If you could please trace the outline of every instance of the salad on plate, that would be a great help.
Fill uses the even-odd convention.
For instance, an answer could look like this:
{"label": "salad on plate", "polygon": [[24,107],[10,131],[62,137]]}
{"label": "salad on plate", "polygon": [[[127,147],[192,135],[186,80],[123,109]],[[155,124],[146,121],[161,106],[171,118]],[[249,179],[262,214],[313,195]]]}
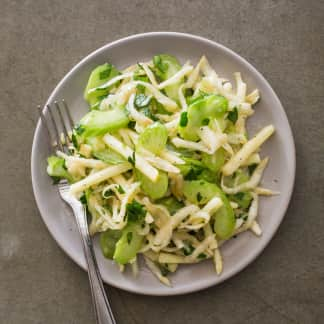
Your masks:
{"label": "salad on plate", "polygon": [[71,183],[70,192],[86,205],[89,216],[89,230],[92,235],[99,234],[102,253],[106,258],[114,260],[122,272],[128,264],[137,275],[139,257],[143,256],[148,267],[163,284],[171,285],[168,274],[176,271],[178,267],[213,259],[216,273],[220,276],[223,266],[221,245],[245,230],[260,236],[262,231],[257,221],[259,196],[277,194],[271,190],[260,186],[261,179],[268,162],[268,157],[261,158],[259,151],[261,146],[274,132],[274,125],[268,125],[252,136],[247,133],[246,121],[254,112],[253,105],[258,102],[260,95],[257,89],[247,93],[247,86],[238,72],[234,74],[235,85],[215,72],[204,55],[195,67],[188,61],[182,66],[176,57],[165,54],[153,56],[151,61],[138,63],[121,70],[109,63],[98,66],[92,72],[84,91],[84,98],[88,102],[90,110],[70,133],[70,137],[66,139],[69,149],[69,154],[59,151],[48,159],[47,173],[56,181],[66,179]]}

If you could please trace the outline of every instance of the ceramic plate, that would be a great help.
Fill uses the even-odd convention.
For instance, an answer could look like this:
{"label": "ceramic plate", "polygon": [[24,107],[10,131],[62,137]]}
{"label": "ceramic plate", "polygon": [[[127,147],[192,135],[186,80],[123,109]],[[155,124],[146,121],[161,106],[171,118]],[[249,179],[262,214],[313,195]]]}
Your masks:
{"label": "ceramic plate", "polygon": [[[234,72],[240,71],[250,90],[258,87],[261,93],[261,100],[255,107],[255,114],[249,119],[248,128],[250,135],[265,125],[274,124],[277,132],[264,145],[261,152],[262,156],[270,156],[270,162],[263,177],[262,185],[282,193],[277,196],[261,199],[258,219],[264,234],[259,238],[248,232],[242,234],[226,243],[222,248],[224,260],[224,270],[220,277],[216,275],[211,261],[206,261],[199,264],[181,266],[177,272],[170,276],[173,286],[172,288],[162,285],[149,271],[144,265],[140,265],[140,275],[135,279],[130,271],[120,273],[117,266],[102,256],[97,240],[95,238],[95,249],[103,280],[107,283],[122,289],[138,293],[153,295],[174,295],[196,291],[219,283],[229,278],[244,268],[255,259],[270,241],[284,217],[292,192],[295,173],[295,151],[291,129],[282,105],[269,84],[259,72],[243,58],[225,47],[207,39],[187,34],[164,32],[157,32],[131,36],[106,45],[90,54],[74,67],[60,82],[50,96],[47,103],[52,104],[54,100],[64,98],[70,106],[74,120],[78,120],[89,109],[83,98],[83,91],[90,73],[94,67],[105,62],[110,62],[121,69],[137,62],[144,61],[159,53],[169,53],[179,58],[183,64],[188,59],[195,65],[202,55],[206,56],[219,75],[231,78]],[[76,224],[70,210],[61,200],[51,179],[46,175],[46,158],[50,154],[44,126],[38,123],[34,137],[31,161],[33,188],[37,204],[43,219],[53,237],[66,253],[85,270],[86,266]]]}

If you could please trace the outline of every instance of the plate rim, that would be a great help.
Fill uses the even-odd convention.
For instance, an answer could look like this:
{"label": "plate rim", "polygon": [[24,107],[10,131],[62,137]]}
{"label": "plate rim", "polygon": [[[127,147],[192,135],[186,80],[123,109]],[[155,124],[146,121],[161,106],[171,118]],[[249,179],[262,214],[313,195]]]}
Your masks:
{"label": "plate rim", "polygon": [[[133,34],[108,43],[98,48],[87,55],[72,67],[63,77],[55,87],[46,101],[45,106],[52,101],[57,91],[74,72],[85,62],[102,51],[122,44],[129,41],[154,36],[171,36],[185,38],[202,42],[219,48],[245,65],[265,83],[269,89],[271,96],[275,99],[277,107],[285,117],[289,127],[286,129],[288,145],[291,150],[291,158],[290,162],[292,169],[292,173],[291,180],[287,189],[287,199],[283,202],[283,206],[272,233],[267,240],[261,241],[257,249],[246,259],[239,265],[228,270],[228,272],[221,277],[215,277],[215,279],[197,286],[193,283],[187,286],[178,288],[175,286],[169,290],[151,291],[145,287],[141,290],[104,279],[105,283],[120,289],[130,292],[143,295],[162,296],[180,295],[198,291],[217,285],[229,279],[239,273],[254,261],[259,256],[274,237],[285,216],[292,197],[296,176],[296,153],[295,142],[289,120],[280,100],[270,84],[260,72],[246,59],[229,48],[217,42],[204,37],[192,34],[186,33],[166,31],[157,31],[144,33]],[[38,120],[34,133],[33,138],[31,156],[31,176],[33,192],[37,207],[44,223],[52,237],[63,251],[77,264],[84,270],[87,271],[86,264],[72,254],[55,236],[51,230],[51,226],[41,211],[41,203],[36,185],[35,175],[38,170],[35,169],[36,149],[35,141],[40,130],[40,120]]]}

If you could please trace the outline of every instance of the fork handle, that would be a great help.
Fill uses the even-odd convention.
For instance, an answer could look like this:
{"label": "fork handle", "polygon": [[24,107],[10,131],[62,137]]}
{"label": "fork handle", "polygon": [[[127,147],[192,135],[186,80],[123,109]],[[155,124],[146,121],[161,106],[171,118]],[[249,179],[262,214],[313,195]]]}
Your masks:
{"label": "fork handle", "polygon": [[88,268],[88,275],[90,283],[92,297],[94,310],[95,313],[96,323],[101,324],[116,324],[107,296],[105,292],[98,265],[96,259],[91,238],[90,238],[87,221],[87,217],[86,208],[82,205],[78,203],[78,206],[74,206],[73,209],[82,240],[82,244]]}

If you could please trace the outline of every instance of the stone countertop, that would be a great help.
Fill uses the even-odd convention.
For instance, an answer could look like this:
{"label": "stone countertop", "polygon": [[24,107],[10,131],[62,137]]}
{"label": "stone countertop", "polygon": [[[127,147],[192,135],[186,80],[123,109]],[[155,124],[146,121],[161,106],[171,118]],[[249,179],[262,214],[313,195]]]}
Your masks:
{"label": "stone countertop", "polygon": [[37,117],[36,104],[44,103],[52,89],[71,67],[87,54],[106,43],[131,34],[153,31],[176,31],[197,34],[224,44],[250,61],[270,82],[284,106],[293,130],[297,152],[297,172],[295,190],[286,216],[277,234],[259,258],[239,274],[222,284],[198,293],[174,297],[151,297],[132,294],[107,286],[117,322],[130,324],[181,323],[227,324],[258,323],[323,323],[324,302],[324,173],[321,169],[324,165],[324,24],[324,5],[322,1],[311,0],[283,1],[275,0],[253,1],[142,1],[28,0],[24,1],[2,0],[0,24],[0,105],[1,199],[0,246],[0,324],[52,324],[63,323],[88,324],[94,322],[87,276],[57,245],[42,222],[33,197],[30,175],[30,154],[33,134]]}

